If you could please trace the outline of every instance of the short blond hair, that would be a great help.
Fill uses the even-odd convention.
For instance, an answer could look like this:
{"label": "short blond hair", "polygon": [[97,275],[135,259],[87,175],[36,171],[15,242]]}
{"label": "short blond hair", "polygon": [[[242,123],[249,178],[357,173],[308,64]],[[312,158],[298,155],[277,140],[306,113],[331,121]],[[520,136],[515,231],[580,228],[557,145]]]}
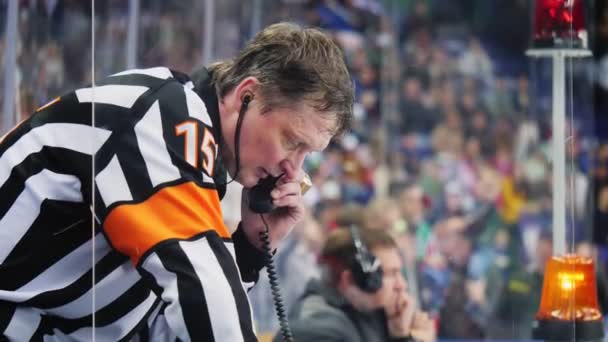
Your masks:
{"label": "short blond hair", "polygon": [[352,108],[354,100],[354,91],[352,81],[340,49],[328,35],[315,28],[305,28],[289,23],[278,23],[267,27],[256,35],[240,52],[235,59],[212,64],[210,68],[219,96],[223,97],[236,87],[246,77],[256,77],[260,83],[260,89],[265,111],[274,108],[289,108],[303,100],[319,112],[330,115],[335,115],[336,123],[335,134],[341,133],[349,128],[352,120]]}

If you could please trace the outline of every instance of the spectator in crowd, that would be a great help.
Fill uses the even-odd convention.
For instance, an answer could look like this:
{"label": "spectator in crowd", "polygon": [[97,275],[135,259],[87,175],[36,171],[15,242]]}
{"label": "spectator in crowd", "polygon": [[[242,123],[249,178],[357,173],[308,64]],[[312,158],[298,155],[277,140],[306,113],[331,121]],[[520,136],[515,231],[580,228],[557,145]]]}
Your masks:
{"label": "spectator in crowd", "polygon": [[429,134],[436,123],[436,120],[433,112],[428,110],[423,103],[424,98],[423,89],[422,90],[423,85],[421,79],[415,75],[407,76],[403,84],[400,109],[402,117],[402,123],[401,134]]}
{"label": "spectator in crowd", "polygon": [[604,228],[608,226],[608,144],[602,144],[598,150],[596,158],[596,164],[594,167],[593,173],[595,185],[594,194],[595,207],[593,210],[593,238],[596,243],[608,245],[608,229]]}
{"label": "spectator in crowd", "polygon": [[426,211],[430,204],[430,200],[418,182],[413,181],[402,185],[402,189],[398,193],[398,202],[401,214],[405,221],[407,229],[415,238],[415,248],[416,258],[420,260],[426,255],[427,250],[431,237],[432,231],[431,226],[426,215]]}
{"label": "spectator in crowd", "polygon": [[431,13],[429,7],[429,0],[416,0],[413,5],[411,5],[410,13],[404,20],[400,30],[400,42],[402,43],[408,39],[411,34],[421,28],[430,28],[432,22]]}
{"label": "spectator in crowd", "polygon": [[486,97],[486,104],[490,110],[490,112],[494,118],[502,117],[509,115],[514,112],[515,106],[515,102],[512,94],[509,87],[508,80],[504,76],[500,75],[494,79],[494,84],[490,93],[488,97]]}
{"label": "spectator in crowd", "polygon": [[403,220],[397,204],[393,199],[386,197],[379,198],[376,198],[370,201],[366,207],[363,214],[364,223],[364,228],[372,230],[383,230],[388,232],[401,231],[405,228]]}
{"label": "spectator in crowd", "polygon": [[406,341],[413,339],[420,341],[435,341],[434,324],[425,313],[419,311],[415,302],[408,292],[407,285],[401,273],[402,263],[398,247],[390,235],[382,231],[371,231],[353,227],[349,229],[341,228],[330,234],[321,252],[321,261],[324,272],[321,280],[314,280],[309,283],[299,305],[294,311],[291,326],[296,341],[347,341],[351,342]]}
{"label": "spectator in crowd", "polygon": [[467,50],[461,57],[459,61],[460,69],[461,73],[468,76],[471,76],[478,80],[483,82],[487,85],[493,83],[493,69],[494,67],[492,61],[485,50],[478,38],[472,36],[469,40]]}
{"label": "spectator in crowd", "polygon": [[532,324],[540,302],[542,290],[544,268],[546,263],[552,255],[552,237],[549,232],[543,231],[538,240],[533,260],[523,266],[518,265],[500,292],[499,298],[486,331],[488,339],[530,339],[532,335]]}
{"label": "spectator in crowd", "polygon": [[445,237],[445,245],[444,249],[451,266],[450,281],[446,291],[445,300],[440,311],[438,335],[439,338],[470,339],[483,339],[484,335],[482,322],[476,321],[474,314],[471,309],[472,302],[477,302],[481,301],[479,291],[474,287],[479,285],[479,283],[472,282],[467,278],[466,269],[472,248],[471,241],[461,234],[457,233],[447,233]]}

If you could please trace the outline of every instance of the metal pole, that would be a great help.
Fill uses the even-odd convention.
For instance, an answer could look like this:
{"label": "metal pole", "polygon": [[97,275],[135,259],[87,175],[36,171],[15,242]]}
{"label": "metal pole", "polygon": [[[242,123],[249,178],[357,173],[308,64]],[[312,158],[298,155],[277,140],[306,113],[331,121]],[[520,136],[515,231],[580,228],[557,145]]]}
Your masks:
{"label": "metal pole", "polygon": [[249,36],[252,37],[258,32],[261,30],[262,4],[262,0],[253,0],[252,5],[251,3],[252,9],[250,28]]}
{"label": "metal pole", "polygon": [[127,69],[132,69],[137,66],[138,34],[140,2],[139,0],[129,0],[129,16],[127,36],[127,44],[126,59]]}
{"label": "metal pole", "polygon": [[553,65],[552,104],[553,110],[552,120],[553,142],[553,223],[553,251],[554,255],[562,255],[566,253],[566,206],[565,199],[566,177],[565,125],[565,58],[579,58],[592,56],[591,51],[586,49],[531,49],[526,51],[526,55],[534,57],[552,57]]}
{"label": "metal pole", "polygon": [[213,58],[214,38],[214,30],[215,0],[205,0],[204,5],[204,29],[202,46],[203,50],[203,65],[207,65],[211,62]]}
{"label": "metal pole", "polygon": [[552,117],[553,155],[553,243],[554,255],[562,255],[566,253],[566,213],[565,188],[566,184],[565,163],[566,158],[565,151],[565,55],[559,52],[553,55],[553,82],[552,97],[553,115]]}
{"label": "metal pole", "polygon": [[6,24],[6,34],[5,39],[6,45],[4,59],[4,72],[5,76],[4,83],[4,96],[3,111],[4,115],[1,122],[0,132],[3,132],[9,129],[16,124],[15,115],[16,117],[15,109],[16,81],[16,74],[15,72],[16,66],[17,24],[18,8],[18,0],[9,0],[8,4]]}
{"label": "metal pole", "polygon": [[[96,225],[96,202],[95,198],[96,188],[95,180],[96,174],[96,158],[94,153],[91,159],[91,182],[90,186],[91,202],[91,206],[93,213],[93,219],[90,221],[91,225],[91,238],[92,246],[91,261],[92,275],[91,280],[92,298],[91,303],[92,321],[92,327],[91,331],[92,337],[92,342],[96,342],[96,325],[97,321],[96,306],[97,301],[96,292],[96,244],[95,240],[97,226]],[[93,100],[91,104],[91,124],[94,128],[96,124],[95,88],[96,84],[95,80],[96,74],[96,60],[95,29],[96,25],[95,0],[90,0],[91,6],[91,80],[92,96]],[[89,144],[93,143],[93,139],[87,139]]]}

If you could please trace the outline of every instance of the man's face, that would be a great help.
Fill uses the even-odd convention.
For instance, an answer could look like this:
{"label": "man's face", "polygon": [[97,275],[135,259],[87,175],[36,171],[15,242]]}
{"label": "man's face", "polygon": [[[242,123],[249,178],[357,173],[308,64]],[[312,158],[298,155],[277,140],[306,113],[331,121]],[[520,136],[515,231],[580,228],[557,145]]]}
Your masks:
{"label": "man's face", "polygon": [[[408,220],[414,221],[422,219],[424,215],[424,202],[423,204],[424,194],[422,188],[417,186],[412,187],[407,189],[401,194],[400,199],[401,208],[404,214]],[[417,223],[416,221],[411,223]]]}
{"label": "man's face", "polygon": [[402,273],[402,260],[397,248],[380,247],[372,250],[372,252],[381,263],[383,271],[383,280],[381,289],[375,295],[381,307],[383,307],[389,312],[391,312],[391,304],[396,304],[398,299],[408,288]]}
{"label": "man's face", "polygon": [[383,271],[382,287],[375,293],[371,294],[361,291],[358,295],[358,300],[357,308],[364,310],[373,310],[383,308],[390,314],[397,308],[395,306],[398,301],[398,298],[404,294],[407,289],[407,285],[401,272],[402,266],[402,261],[397,249],[392,247],[377,247],[370,252],[380,261]]}
{"label": "man's face", "polygon": [[321,151],[327,147],[332,137],[335,126],[335,116],[317,112],[312,107],[305,105],[300,105],[290,109],[281,108],[273,109],[262,114],[260,101],[253,100],[250,105],[243,121],[240,140],[240,170],[237,180],[246,188],[254,186],[261,179],[269,175],[276,176],[284,173],[289,179],[295,179],[300,171],[305,158],[310,152]]}

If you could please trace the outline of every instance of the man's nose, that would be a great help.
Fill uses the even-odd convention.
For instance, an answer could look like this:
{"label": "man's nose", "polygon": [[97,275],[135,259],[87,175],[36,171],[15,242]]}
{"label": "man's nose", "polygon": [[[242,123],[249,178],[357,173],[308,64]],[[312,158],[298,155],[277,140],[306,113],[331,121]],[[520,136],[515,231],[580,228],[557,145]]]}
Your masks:
{"label": "man's nose", "polygon": [[399,274],[398,277],[396,284],[396,287],[401,291],[406,291],[408,290],[408,286],[402,274]]}
{"label": "man's nose", "polygon": [[286,175],[290,179],[296,179],[299,175],[300,170],[302,169],[303,165],[306,155],[306,153],[300,152],[296,152],[291,155],[280,163],[282,170]]}
{"label": "man's nose", "polygon": [[295,152],[293,158],[294,162],[293,162],[296,169],[297,170],[301,170],[303,166],[303,164],[307,154],[306,152]]}

